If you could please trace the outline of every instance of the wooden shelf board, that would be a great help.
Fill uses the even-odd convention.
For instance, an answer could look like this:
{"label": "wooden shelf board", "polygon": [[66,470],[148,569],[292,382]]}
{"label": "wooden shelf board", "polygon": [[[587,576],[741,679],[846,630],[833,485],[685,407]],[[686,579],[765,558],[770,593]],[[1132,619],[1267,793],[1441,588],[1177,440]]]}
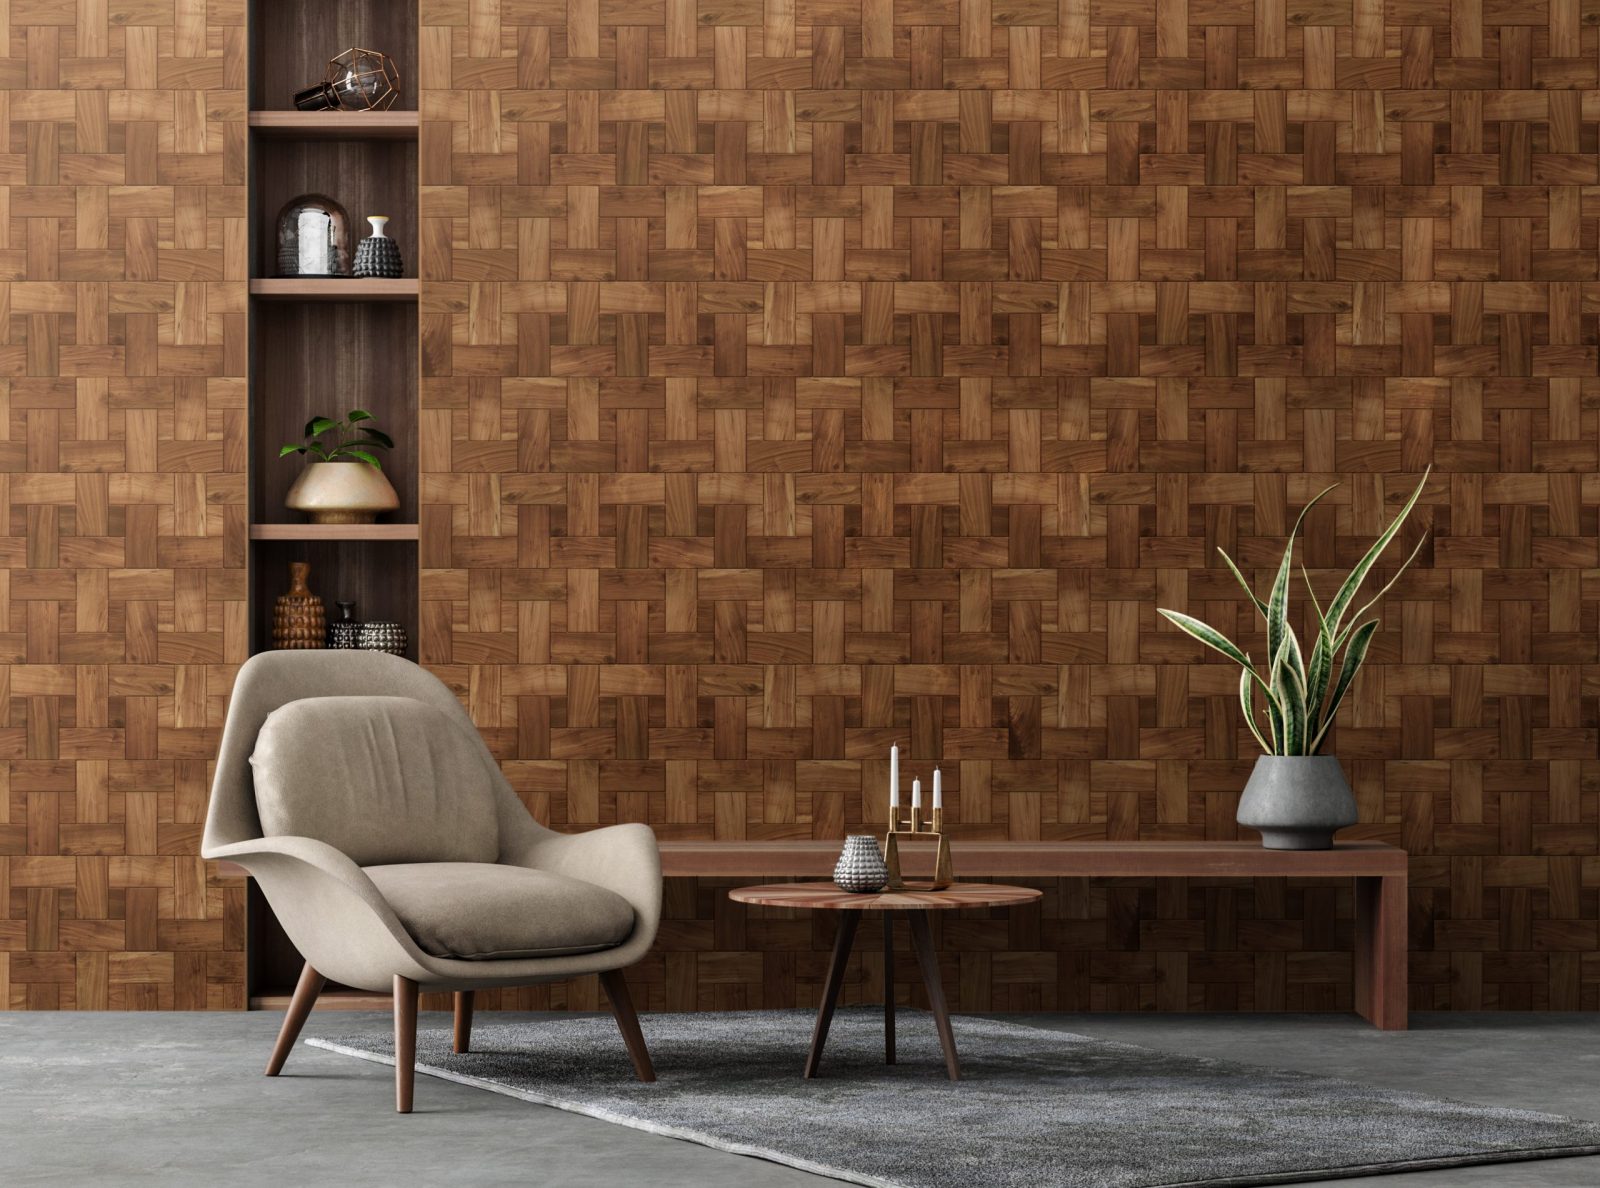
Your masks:
{"label": "wooden shelf board", "polygon": [[418,540],[420,527],[414,523],[349,524],[298,524],[258,523],[250,526],[249,535],[251,540],[294,541],[399,541]]}
{"label": "wooden shelf board", "polygon": [[274,139],[337,140],[369,139],[378,140],[414,140],[418,139],[419,113],[415,111],[345,112],[258,111],[249,112],[249,126],[258,137]]}
{"label": "wooden shelf board", "polygon": [[419,295],[419,282],[416,278],[393,279],[331,279],[257,278],[249,282],[251,296],[266,300],[291,301],[396,302],[416,302]]}

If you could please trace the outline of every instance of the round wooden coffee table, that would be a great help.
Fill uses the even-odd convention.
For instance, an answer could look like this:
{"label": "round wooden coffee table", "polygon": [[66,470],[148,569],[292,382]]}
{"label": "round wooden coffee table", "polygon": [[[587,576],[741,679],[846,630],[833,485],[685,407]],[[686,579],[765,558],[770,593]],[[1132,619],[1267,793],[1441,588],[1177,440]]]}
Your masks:
{"label": "round wooden coffee table", "polygon": [[942,891],[908,891],[859,894],[842,891],[834,883],[787,883],[730,889],[729,898],[738,902],[795,909],[840,911],[839,925],[804,1072],[806,1079],[816,1075],[862,912],[883,912],[885,977],[885,1062],[895,1063],[893,975],[893,913],[905,913],[951,1081],[960,1079],[957,1051],[943,991],[929,919],[930,911],[980,907],[1008,907],[1040,899],[1041,892],[1031,888],[992,884],[956,884]]}

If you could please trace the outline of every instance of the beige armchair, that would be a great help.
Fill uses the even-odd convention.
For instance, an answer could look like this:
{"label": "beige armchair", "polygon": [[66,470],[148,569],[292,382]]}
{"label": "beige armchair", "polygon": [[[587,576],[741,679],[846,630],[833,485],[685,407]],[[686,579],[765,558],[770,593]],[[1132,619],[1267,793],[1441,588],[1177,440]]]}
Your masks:
{"label": "beige armchair", "polygon": [[370,991],[394,991],[397,1110],[412,1110],[418,992],[454,991],[456,1051],[468,1051],[474,991],[598,973],[640,1080],[655,1078],[621,970],[646,954],[656,936],[661,906],[660,862],[652,831],[637,823],[566,836],[537,824],[518,800],[454,694],[415,663],[381,653],[286,651],[257,655],[241,667],[229,706],[204,835],[203,856],[237,863],[249,871],[306,962],[266,1071],[277,1076],[326,979]]}

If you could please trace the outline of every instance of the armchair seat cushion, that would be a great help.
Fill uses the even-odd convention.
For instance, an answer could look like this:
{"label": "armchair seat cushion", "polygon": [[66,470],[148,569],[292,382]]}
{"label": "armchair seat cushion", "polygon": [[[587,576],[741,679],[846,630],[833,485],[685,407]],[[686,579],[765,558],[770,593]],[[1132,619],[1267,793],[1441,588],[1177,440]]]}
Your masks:
{"label": "armchair seat cushion", "polygon": [[520,867],[484,863],[428,862],[370,866],[363,868],[420,948],[435,957],[477,961],[561,956],[604,950],[624,942],[634,929],[635,911],[625,899],[604,887],[561,875]]}

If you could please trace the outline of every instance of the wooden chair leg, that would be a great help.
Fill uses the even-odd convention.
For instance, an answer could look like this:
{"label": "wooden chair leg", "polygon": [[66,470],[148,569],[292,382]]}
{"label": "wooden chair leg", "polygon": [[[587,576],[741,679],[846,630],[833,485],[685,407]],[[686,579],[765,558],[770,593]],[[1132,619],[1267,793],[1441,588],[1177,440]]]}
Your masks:
{"label": "wooden chair leg", "polygon": [[610,970],[601,974],[600,978],[639,1080],[648,1083],[656,1081],[651,1059],[621,970]]}
{"label": "wooden chair leg", "polygon": [[470,1041],[475,1001],[475,991],[467,990],[454,992],[454,1013],[453,1052],[458,1053],[468,1053],[470,1049]]}
{"label": "wooden chair leg", "polygon": [[415,1071],[418,988],[416,982],[396,974],[393,981],[393,1015],[394,1021],[396,1110],[400,1113],[412,1113]]}
{"label": "wooden chair leg", "polygon": [[325,978],[306,962],[302,971],[266,1068],[265,1075],[275,1077],[279,1074],[325,983]]}

